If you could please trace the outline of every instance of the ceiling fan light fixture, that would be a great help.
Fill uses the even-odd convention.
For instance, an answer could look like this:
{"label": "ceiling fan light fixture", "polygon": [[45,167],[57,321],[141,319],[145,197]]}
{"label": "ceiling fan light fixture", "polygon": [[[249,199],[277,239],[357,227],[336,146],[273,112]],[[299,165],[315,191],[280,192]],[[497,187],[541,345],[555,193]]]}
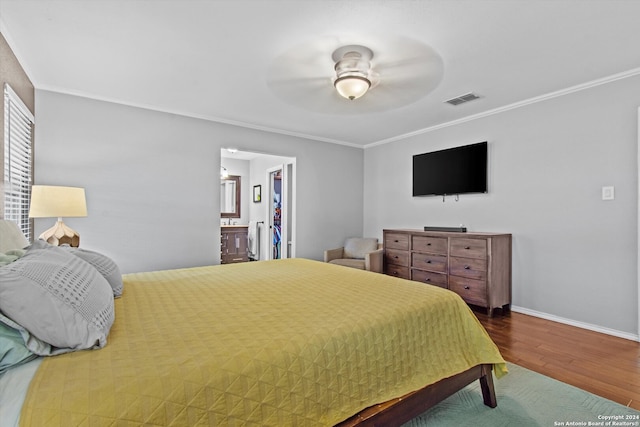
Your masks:
{"label": "ceiling fan light fixture", "polygon": [[352,100],[359,98],[367,92],[371,86],[370,80],[363,76],[351,75],[340,77],[334,81],[334,85],[338,93],[345,98]]}
{"label": "ceiling fan light fixture", "polygon": [[346,99],[353,100],[362,97],[371,87],[371,82],[369,75],[371,66],[370,62],[373,56],[373,52],[368,47],[357,45],[348,45],[335,50],[332,55],[332,58],[335,62],[336,79],[334,81],[334,86],[339,94]]}

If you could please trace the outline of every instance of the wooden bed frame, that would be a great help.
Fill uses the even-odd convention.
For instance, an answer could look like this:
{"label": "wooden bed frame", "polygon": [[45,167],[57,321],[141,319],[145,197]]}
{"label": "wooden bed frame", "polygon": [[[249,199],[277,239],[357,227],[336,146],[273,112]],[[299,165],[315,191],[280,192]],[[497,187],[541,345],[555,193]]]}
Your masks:
{"label": "wooden bed frame", "polygon": [[466,386],[476,380],[480,381],[484,404],[494,409],[497,404],[492,375],[492,364],[482,364],[461,373],[439,381],[433,384],[395,399],[367,408],[335,426],[340,427],[398,426],[416,417]]}

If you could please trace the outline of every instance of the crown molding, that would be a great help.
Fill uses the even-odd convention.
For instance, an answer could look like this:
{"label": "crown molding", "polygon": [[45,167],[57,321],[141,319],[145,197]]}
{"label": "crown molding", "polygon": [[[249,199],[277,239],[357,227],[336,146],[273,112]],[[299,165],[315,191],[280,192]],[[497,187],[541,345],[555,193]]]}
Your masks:
{"label": "crown molding", "polygon": [[418,130],[413,132],[382,140],[369,144],[365,145],[364,149],[399,141],[415,136],[452,126],[512,110],[536,103],[563,96],[620,80],[635,76],[640,75],[640,68],[636,68],[630,70],[563,89],[520,101],[483,112]]}
{"label": "crown molding", "polygon": [[310,140],[347,146],[362,149],[362,145],[352,143],[345,141],[338,140],[274,128],[219,117],[195,114],[190,112],[175,109],[161,108],[155,106],[138,103],[127,102],[113,98],[104,97],[89,93],[80,91],[74,91],[52,86],[43,85],[36,87],[36,90],[46,91],[56,93],[84,98],[98,101],[105,102],[169,114],[208,121],[253,130],[295,137]]}

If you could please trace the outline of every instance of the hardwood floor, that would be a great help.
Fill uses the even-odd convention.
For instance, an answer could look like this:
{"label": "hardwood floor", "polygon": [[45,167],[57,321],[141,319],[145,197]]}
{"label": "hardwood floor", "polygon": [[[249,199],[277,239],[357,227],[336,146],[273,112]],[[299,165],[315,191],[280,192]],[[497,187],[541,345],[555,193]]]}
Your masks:
{"label": "hardwood floor", "polygon": [[505,360],[588,391],[592,393],[640,411],[640,343],[514,312],[503,315],[498,312],[491,318],[479,311],[474,312],[499,348]]}

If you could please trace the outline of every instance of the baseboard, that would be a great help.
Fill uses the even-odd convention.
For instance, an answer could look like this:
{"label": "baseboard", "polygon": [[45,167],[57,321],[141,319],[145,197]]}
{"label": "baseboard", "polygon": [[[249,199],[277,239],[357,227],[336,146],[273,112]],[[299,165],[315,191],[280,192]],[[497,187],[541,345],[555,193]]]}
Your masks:
{"label": "baseboard", "polygon": [[633,334],[586,323],[573,320],[525,308],[512,305],[511,310],[519,313],[533,316],[556,322],[589,330],[638,342],[640,340],[640,336]]}

